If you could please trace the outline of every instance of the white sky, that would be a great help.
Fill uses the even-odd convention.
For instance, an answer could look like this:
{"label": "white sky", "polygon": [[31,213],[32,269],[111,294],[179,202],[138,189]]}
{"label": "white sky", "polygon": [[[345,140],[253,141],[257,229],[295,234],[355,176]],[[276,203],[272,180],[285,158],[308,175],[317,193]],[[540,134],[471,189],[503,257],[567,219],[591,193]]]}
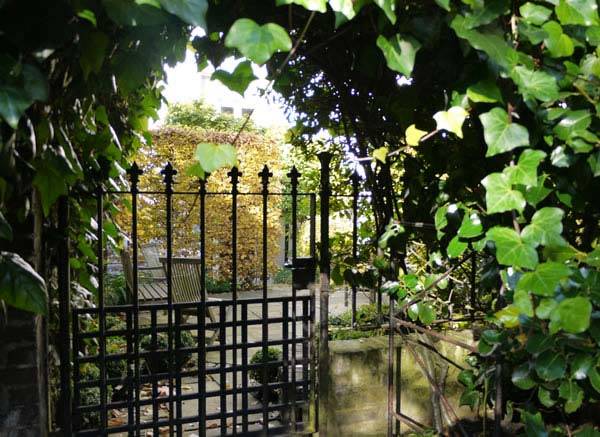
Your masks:
{"label": "white sky", "polygon": [[[271,96],[259,97],[259,90],[267,85],[265,67],[254,67],[254,73],[259,79],[251,83],[243,97],[227,88],[218,81],[213,81],[209,79],[215,69],[210,66],[198,73],[194,52],[187,50],[185,62],[177,64],[174,68],[166,67],[167,80],[163,94],[169,103],[189,103],[195,100],[202,99],[213,106],[218,110],[222,107],[233,107],[235,115],[240,116],[242,109],[255,109],[252,119],[257,126],[274,128],[279,127],[286,127],[290,125],[285,116],[282,106],[272,101],[277,99],[272,92]],[[221,68],[230,72],[234,70],[237,64],[242,61],[229,58],[224,63]],[[152,123],[153,126],[159,126],[166,116],[167,106],[163,104],[159,112],[160,119]]]}

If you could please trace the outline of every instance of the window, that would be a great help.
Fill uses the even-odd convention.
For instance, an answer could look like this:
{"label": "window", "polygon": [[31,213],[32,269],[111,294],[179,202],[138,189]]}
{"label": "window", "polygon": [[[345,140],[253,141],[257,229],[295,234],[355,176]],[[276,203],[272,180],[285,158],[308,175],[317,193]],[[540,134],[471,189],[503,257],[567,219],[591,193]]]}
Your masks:
{"label": "window", "polygon": [[223,106],[222,108],[221,106],[221,112],[227,114],[231,114],[232,116],[234,112],[234,108],[232,107]]}
{"label": "window", "polygon": [[245,116],[249,115],[252,111],[252,109],[247,108],[243,108],[242,111],[242,115]]}

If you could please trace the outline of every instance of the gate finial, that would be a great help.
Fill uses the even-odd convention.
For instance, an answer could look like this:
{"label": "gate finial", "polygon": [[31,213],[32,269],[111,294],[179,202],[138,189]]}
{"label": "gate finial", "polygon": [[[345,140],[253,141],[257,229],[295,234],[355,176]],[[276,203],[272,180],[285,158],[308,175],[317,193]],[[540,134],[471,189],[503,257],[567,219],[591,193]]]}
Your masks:
{"label": "gate finial", "polygon": [[172,190],[172,186],[174,182],[174,176],[178,173],[177,170],[175,170],[170,162],[167,162],[167,163],[163,170],[160,171],[161,175],[163,175],[163,182],[165,183],[167,191],[171,191]]}
{"label": "gate finial", "polygon": [[293,194],[297,193],[298,182],[299,178],[302,175],[298,171],[296,167],[297,166],[293,166],[291,170],[287,175],[290,179],[291,183],[291,190]]}
{"label": "gate finial", "polygon": [[273,174],[269,169],[267,165],[264,165],[262,171],[258,173],[258,175],[261,179],[262,186],[263,188],[263,192],[267,192],[269,182],[269,178],[273,176]]}
{"label": "gate finial", "polygon": [[134,161],[130,168],[126,171],[126,172],[129,177],[131,185],[131,190],[132,192],[136,192],[138,188],[139,178],[144,172],[139,168],[138,164]]}

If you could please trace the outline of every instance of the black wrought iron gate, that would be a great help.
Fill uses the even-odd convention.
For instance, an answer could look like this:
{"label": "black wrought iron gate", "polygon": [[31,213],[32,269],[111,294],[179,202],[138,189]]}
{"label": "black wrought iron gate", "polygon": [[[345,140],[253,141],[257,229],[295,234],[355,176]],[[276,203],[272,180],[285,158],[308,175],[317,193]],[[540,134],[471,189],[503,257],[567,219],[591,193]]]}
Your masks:
{"label": "black wrought iron gate", "polygon": [[[61,300],[61,332],[65,343],[73,339],[69,349],[65,344],[61,362],[64,435],[275,435],[308,429],[310,396],[314,391],[315,351],[314,346],[315,296],[314,292],[315,226],[316,195],[298,192],[298,173],[294,168],[289,175],[292,190],[288,193],[269,192],[269,181],[273,175],[266,166],[260,174],[262,190],[256,193],[238,192],[240,172],[235,168],[230,171],[231,190],[223,193],[208,193],[206,181],[200,180],[196,191],[180,192],[175,190],[175,171],[169,163],[162,171],[164,190],[152,193],[139,191],[140,170],[135,163],[129,171],[130,187],[129,191],[110,191],[99,187],[93,195],[97,203],[96,229],[98,285],[97,306],[92,308],[69,308],[69,267],[62,266],[60,276]],[[127,196],[131,205],[131,303],[120,305],[105,305],[105,199],[112,195]],[[150,302],[142,300],[140,278],[143,267],[138,265],[138,203],[140,196],[150,194],[164,196],[166,255],[163,260],[165,298]],[[231,197],[231,210],[222,212],[231,216],[231,295],[224,299],[212,300],[206,296],[206,199],[212,195],[226,195]],[[176,296],[173,245],[174,195],[195,195],[199,203],[198,267],[200,279],[195,299],[181,299]],[[262,200],[262,228],[260,297],[248,298],[238,295],[237,272],[238,196],[260,196]],[[289,294],[271,296],[267,266],[267,222],[269,197],[283,195],[291,197],[291,267],[296,272]],[[300,259],[297,255],[297,200],[305,195],[310,201],[310,256]],[[278,346],[283,351],[280,358],[269,357],[269,347]],[[64,201],[61,213],[64,226],[68,226],[68,207]],[[262,360],[251,362],[251,352],[262,351]],[[68,261],[68,241],[61,252]],[[114,347],[116,337],[122,339],[120,347]],[[191,360],[195,361],[195,366],[183,366]],[[251,382],[251,373],[261,383]]]}

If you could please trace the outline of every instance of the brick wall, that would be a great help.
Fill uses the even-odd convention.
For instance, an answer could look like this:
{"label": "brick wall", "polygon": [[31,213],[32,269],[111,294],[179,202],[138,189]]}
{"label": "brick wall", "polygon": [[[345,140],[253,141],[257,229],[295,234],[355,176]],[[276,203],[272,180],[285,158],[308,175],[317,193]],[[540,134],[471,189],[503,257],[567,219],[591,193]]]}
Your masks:
{"label": "brick wall", "polygon": [[45,437],[48,433],[46,357],[45,321],[41,317],[7,307],[6,316],[1,316],[2,322],[0,326],[0,437],[38,436]]}

